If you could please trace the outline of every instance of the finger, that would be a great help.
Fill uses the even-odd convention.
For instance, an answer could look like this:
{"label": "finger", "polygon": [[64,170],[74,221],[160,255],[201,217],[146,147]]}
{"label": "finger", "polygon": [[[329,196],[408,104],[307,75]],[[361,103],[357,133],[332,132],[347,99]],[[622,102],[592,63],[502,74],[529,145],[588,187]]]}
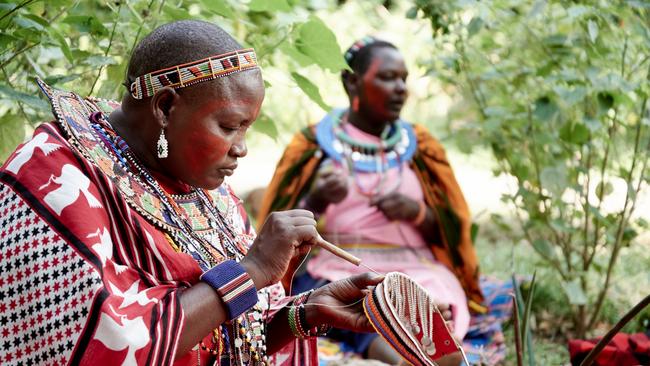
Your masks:
{"label": "finger", "polygon": [[449,310],[446,310],[442,311],[442,317],[446,320],[451,320],[452,318],[452,312]]}
{"label": "finger", "polygon": [[318,239],[320,236],[317,231],[314,225],[303,225],[301,226],[296,226],[293,230],[296,236],[294,237],[298,240],[298,244],[294,246],[299,247],[304,245],[310,247],[316,244]]}
{"label": "finger", "polygon": [[386,196],[373,196],[370,200],[370,205],[373,206],[378,206],[384,198]]}
{"label": "finger", "polygon": [[383,280],[385,276],[371,272],[367,272],[362,274],[353,276],[347,279],[352,285],[359,289],[365,289],[371,286],[374,286],[378,284]]}
{"label": "finger", "polygon": [[346,183],[342,176],[338,174],[333,174],[324,179],[323,182],[324,184],[329,187],[341,187],[346,185]]}
{"label": "finger", "polygon": [[303,217],[314,218],[314,216],[312,212],[308,210],[300,209],[293,209],[291,210],[283,211],[287,216],[292,217]]}
{"label": "finger", "polygon": [[312,248],[312,246],[306,245],[302,245],[298,247],[297,246],[295,257],[301,258],[300,259],[301,262],[307,254],[308,255],[309,254]]}
{"label": "finger", "polygon": [[296,217],[291,217],[289,221],[290,224],[294,226],[307,226],[312,225],[310,226],[315,226],[317,225],[317,221],[312,217],[313,218],[307,217],[298,216]]}

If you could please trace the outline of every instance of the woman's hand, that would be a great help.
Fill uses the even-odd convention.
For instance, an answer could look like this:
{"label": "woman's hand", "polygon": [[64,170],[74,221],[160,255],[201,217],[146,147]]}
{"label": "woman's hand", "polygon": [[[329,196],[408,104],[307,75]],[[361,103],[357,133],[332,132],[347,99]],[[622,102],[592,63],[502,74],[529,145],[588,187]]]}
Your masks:
{"label": "woman's hand", "polygon": [[257,289],[260,289],[278,282],[287,270],[290,260],[297,255],[305,255],[316,242],[319,236],[316,229],[316,222],[312,213],[306,210],[289,210],[281,212],[274,212],[269,215],[245,257],[240,262],[252,279]]}
{"label": "woman's hand", "polygon": [[315,290],[310,296],[305,306],[307,324],[311,326],[318,326],[325,324],[338,328],[347,329],[360,332],[373,332],[374,329],[368,320],[363,310],[362,299],[372,290],[372,286],[375,286],[383,280],[384,276],[370,273],[366,273],[359,275],[350,277],[346,279],[334,282]]}
{"label": "woman's hand", "polygon": [[332,203],[339,203],[347,196],[348,190],[347,179],[342,172],[335,170],[331,170],[321,174],[317,177],[314,185],[306,200],[307,205],[316,212],[320,213],[324,212],[328,205]]}
{"label": "woman's hand", "polygon": [[394,192],[386,195],[373,197],[370,202],[370,206],[375,206],[391,221],[397,220],[411,222],[417,218],[420,208],[420,206],[418,202],[398,192]]}

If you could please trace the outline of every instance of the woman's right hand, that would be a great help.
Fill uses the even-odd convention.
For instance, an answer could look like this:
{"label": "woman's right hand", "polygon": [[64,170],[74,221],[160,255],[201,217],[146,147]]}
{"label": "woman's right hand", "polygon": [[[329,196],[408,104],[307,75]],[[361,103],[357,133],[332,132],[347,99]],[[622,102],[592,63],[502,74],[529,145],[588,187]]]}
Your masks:
{"label": "woman's right hand", "polygon": [[328,205],[332,203],[339,203],[347,196],[348,190],[347,180],[344,174],[337,170],[330,170],[319,175],[316,179],[316,181],[307,199],[307,205],[318,213],[324,212]]}
{"label": "woman's right hand", "polygon": [[297,255],[305,255],[317,241],[319,235],[316,229],[316,222],[312,213],[306,210],[291,210],[271,213],[267,218],[258,235],[246,255],[240,263],[244,267],[258,289],[277,283],[285,273],[292,258]]}

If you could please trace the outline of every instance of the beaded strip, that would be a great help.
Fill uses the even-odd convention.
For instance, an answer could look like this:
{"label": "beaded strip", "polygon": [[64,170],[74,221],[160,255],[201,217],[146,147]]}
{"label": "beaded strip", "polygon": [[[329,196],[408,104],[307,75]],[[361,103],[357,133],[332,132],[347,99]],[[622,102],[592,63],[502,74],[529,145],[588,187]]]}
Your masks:
{"label": "beaded strip", "polygon": [[371,36],[365,36],[357,41],[345,52],[344,57],[349,64],[359,51],[363,48],[373,43],[377,42],[377,39]]}
{"label": "beaded strip", "polygon": [[165,87],[170,87],[177,89],[185,87],[201,82],[227,76],[234,73],[258,67],[255,51],[250,48],[213,56],[183,64],[170,67],[156,71],[138,77],[130,84],[130,92],[133,98],[140,99],[153,96],[159,90]]}
{"label": "beaded strip", "polygon": [[363,306],[367,317],[380,335],[406,360],[414,365],[436,365],[434,360],[451,353],[459,351],[465,357],[463,350],[454,339],[446,325],[439,310],[424,288],[402,273],[393,272],[386,275],[385,279],[364,299]]}

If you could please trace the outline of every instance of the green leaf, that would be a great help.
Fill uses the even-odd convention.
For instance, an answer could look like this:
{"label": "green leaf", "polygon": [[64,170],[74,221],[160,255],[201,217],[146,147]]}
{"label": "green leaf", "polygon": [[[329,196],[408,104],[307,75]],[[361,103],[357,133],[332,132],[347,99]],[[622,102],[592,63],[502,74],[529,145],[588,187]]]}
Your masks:
{"label": "green leaf", "polygon": [[535,117],[541,121],[551,121],[557,115],[558,111],[557,105],[552,100],[547,97],[542,97],[537,99],[535,103],[535,108],[533,113]]}
{"label": "green leaf", "polygon": [[100,36],[105,36],[109,34],[108,30],[99,20],[94,17],[90,16],[78,15],[72,15],[65,18],[63,22],[71,25],[78,31],[82,33],[89,33]]}
{"label": "green leaf", "polygon": [[235,13],[229,3],[225,0],[202,0],[201,2],[204,7],[208,10],[213,12],[226,18],[231,19],[235,17]]}
{"label": "green leaf", "polygon": [[546,167],[542,169],[540,176],[541,183],[542,187],[548,190],[553,193],[557,197],[561,197],[561,195],[567,187],[567,174],[566,169],[563,165],[559,164],[552,167]]}
{"label": "green leaf", "polygon": [[299,51],[293,46],[289,42],[284,42],[280,45],[279,49],[288,56],[298,63],[299,66],[304,67],[314,64],[314,60]]}
{"label": "green leaf", "polygon": [[296,41],[296,46],[299,51],[310,58],[319,65],[324,68],[334,72],[338,72],[344,69],[349,69],[344,59],[339,45],[334,34],[321,20],[314,16],[307,22],[302,24],[299,28],[298,33],[299,37]]}
{"label": "green leaf", "polygon": [[72,54],[68,44],[64,37],[56,29],[51,27],[49,30],[50,34],[57,42],[61,50],[69,62],[72,63],[74,62],[74,58]]}
{"label": "green leaf", "polygon": [[[530,326],[530,319],[532,307],[533,297],[534,292],[535,288],[536,278],[536,271],[535,271],[532,278],[529,287],[529,291],[525,303],[525,310],[522,319],[522,333],[526,340],[523,344],[526,347],[528,347],[528,352],[525,353],[528,355],[529,365],[532,366],[535,364],[534,360],[532,336]],[[522,350],[526,350],[523,347]]]}
{"label": "green leaf", "polygon": [[289,3],[285,0],[252,0],[249,5],[249,9],[253,11],[261,12],[265,11],[274,12],[274,11],[287,12],[291,11],[291,7]]}
{"label": "green leaf", "polygon": [[588,32],[590,39],[592,43],[596,43],[595,42],[598,36],[599,30],[597,23],[592,20],[589,20],[587,24],[588,28]]}
{"label": "green leaf", "polygon": [[25,136],[25,123],[19,115],[12,113],[8,113],[0,118],[0,165],[4,162],[20,143],[24,142]]}
{"label": "green leaf", "polygon": [[603,114],[607,113],[613,106],[614,104],[614,100],[613,96],[609,93],[601,92],[602,93],[598,93],[597,98],[599,110],[600,113]]}
{"label": "green leaf", "polygon": [[18,40],[19,39],[11,35],[3,33],[1,33],[0,36],[0,49],[7,49],[9,45],[10,44]]}
{"label": "green leaf", "polygon": [[554,249],[552,245],[548,240],[544,239],[536,239],[531,243],[535,250],[537,251],[543,256],[547,259],[553,260],[557,257],[556,256]]}
{"label": "green leaf", "polygon": [[68,75],[53,75],[45,78],[44,81],[47,85],[53,86],[59,84],[64,84],[71,81],[78,79],[81,75],[79,74],[72,74]]}
{"label": "green leaf", "polygon": [[478,223],[473,222],[471,226],[470,235],[471,241],[474,242],[475,242],[477,236],[479,231],[480,225],[476,224]]}
{"label": "green leaf", "polygon": [[180,20],[193,19],[193,18],[187,10],[181,7],[176,6],[168,3],[164,3],[163,10],[165,14],[169,16],[172,20]]}
{"label": "green leaf", "polygon": [[117,64],[117,62],[113,57],[100,55],[94,55],[89,57],[84,60],[84,63],[89,65],[92,66],[97,66],[112,65]]}
{"label": "green leaf", "polygon": [[268,136],[272,139],[277,141],[278,136],[279,134],[275,123],[268,115],[264,114],[260,114],[258,118],[253,124],[253,130],[261,133]]}
{"label": "green leaf", "polygon": [[39,31],[45,31],[45,27],[33,20],[25,17],[19,16],[15,16],[13,19],[14,23],[18,25],[19,27],[29,29],[33,29]]}
{"label": "green leaf", "polygon": [[471,37],[480,31],[484,23],[481,17],[474,17],[470,22],[468,25],[468,36]]}
{"label": "green leaf", "polygon": [[418,10],[419,10],[417,6],[412,6],[414,7],[409,8],[406,13],[405,15],[407,19],[416,19],[418,14]]}
{"label": "green leaf", "polygon": [[560,130],[560,138],[565,141],[571,143],[580,145],[584,143],[589,140],[589,129],[583,124],[577,123],[573,123],[569,122],[564,125]]}
{"label": "green leaf", "polygon": [[606,182],[600,181],[596,187],[596,195],[599,197],[605,197],[613,192],[613,186],[610,182]]}
{"label": "green leaf", "polygon": [[319,105],[322,109],[329,112],[332,108],[325,103],[322,98],[318,89],[318,87],[309,80],[303,76],[296,72],[291,73],[293,79],[304,93],[313,101]]}
{"label": "green leaf", "polygon": [[49,111],[49,103],[33,95],[21,92],[14,89],[7,85],[0,84],[0,94],[1,94],[14,101],[23,103],[35,109],[42,111]]}
{"label": "green leaf", "polygon": [[25,17],[39,24],[44,28],[48,28],[52,26],[51,25],[48,20],[45,19],[35,14],[26,14]]}
{"label": "green leaf", "polygon": [[579,283],[578,279],[571,280],[573,281],[563,283],[562,286],[569,300],[569,303],[575,305],[587,305],[587,298]]}

